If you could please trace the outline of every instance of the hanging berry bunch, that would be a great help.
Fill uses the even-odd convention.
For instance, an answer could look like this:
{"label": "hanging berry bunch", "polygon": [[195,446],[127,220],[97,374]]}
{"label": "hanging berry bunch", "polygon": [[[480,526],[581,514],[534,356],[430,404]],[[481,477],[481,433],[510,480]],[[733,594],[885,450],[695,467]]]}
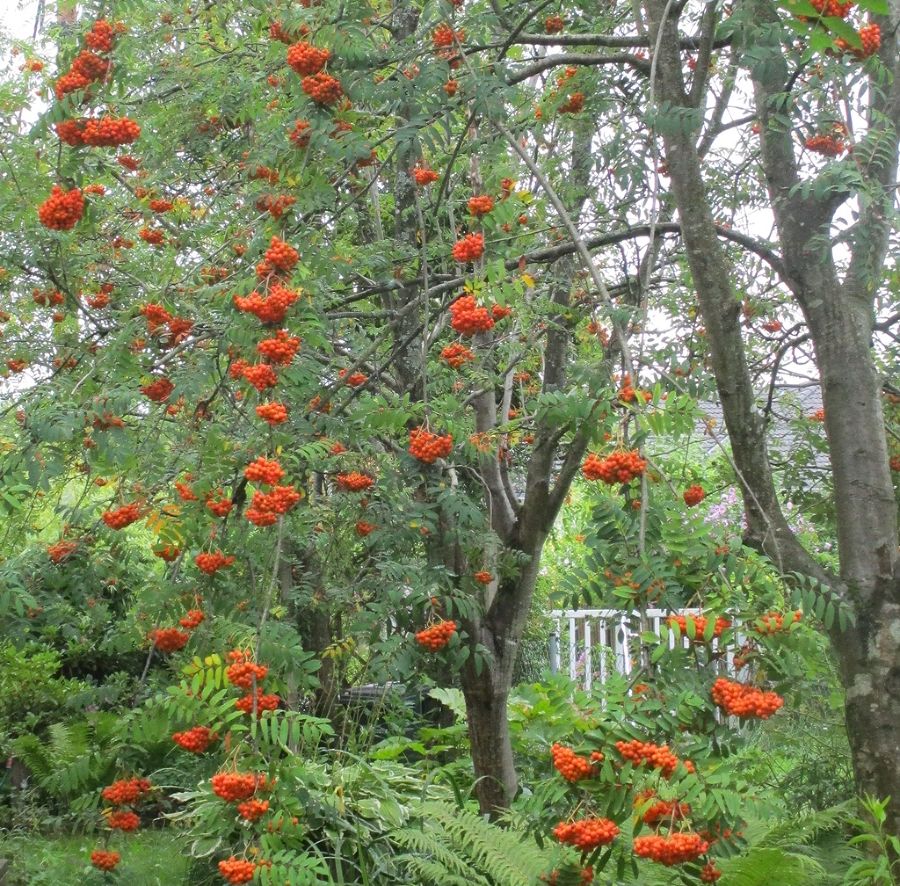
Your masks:
{"label": "hanging berry bunch", "polygon": [[637,856],[650,859],[666,866],[671,866],[693,861],[707,852],[710,844],[702,838],[699,834],[686,832],[677,832],[665,836],[655,835],[636,837],[633,842],[633,851]]}
{"label": "hanging berry bunch", "polygon": [[410,431],[408,451],[413,457],[426,464],[432,464],[439,458],[446,458],[452,450],[453,439],[451,435],[441,435],[432,433],[422,426]]}
{"label": "hanging berry bunch", "polygon": [[647,464],[637,451],[617,451],[604,458],[592,453],[588,455],[582,467],[582,475],[589,480],[600,480],[610,485],[627,483],[640,476],[646,471]]}
{"label": "hanging berry bunch", "polygon": [[208,748],[218,737],[217,733],[213,732],[206,726],[198,725],[184,732],[177,732],[172,735],[173,741],[182,748],[192,753],[199,754],[204,753]]}
{"label": "hanging berry bunch", "polygon": [[80,221],[83,216],[85,204],[82,192],[79,188],[73,188],[66,192],[58,185],[54,185],[50,195],[38,208],[38,217],[43,226],[52,230],[70,230]]}
{"label": "hanging berry bunch", "polygon": [[551,757],[554,768],[568,781],[573,783],[597,775],[597,766],[603,759],[603,754],[597,750],[588,757],[584,757],[577,754],[570,748],[555,742],[551,747]]}
{"label": "hanging berry bunch", "polygon": [[618,826],[611,820],[604,818],[589,818],[568,822],[560,822],[553,830],[554,836],[562,843],[573,846],[585,853],[590,852],[599,847],[610,844],[620,832]]}
{"label": "hanging berry bunch", "polygon": [[477,304],[474,296],[464,295],[455,300],[450,307],[451,327],[462,335],[469,336],[488,331],[495,325],[495,321],[487,309]]}
{"label": "hanging berry bunch", "polygon": [[430,652],[436,652],[444,648],[449,642],[451,638],[457,631],[457,625],[455,621],[444,620],[436,623],[416,633],[415,638],[417,643],[424,649]]}
{"label": "hanging berry bunch", "polygon": [[774,692],[761,690],[757,687],[719,677],[712,686],[711,693],[714,703],[731,715],[743,718],[768,719],[784,705],[784,699]]}

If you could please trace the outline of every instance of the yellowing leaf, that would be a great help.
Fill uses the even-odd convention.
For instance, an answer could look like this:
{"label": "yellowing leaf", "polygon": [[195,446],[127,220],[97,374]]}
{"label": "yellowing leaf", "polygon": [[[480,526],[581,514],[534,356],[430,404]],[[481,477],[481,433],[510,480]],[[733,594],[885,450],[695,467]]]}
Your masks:
{"label": "yellowing leaf", "polygon": [[535,284],[535,280],[531,275],[527,273],[523,273],[520,278],[526,287],[530,288],[534,288]]}

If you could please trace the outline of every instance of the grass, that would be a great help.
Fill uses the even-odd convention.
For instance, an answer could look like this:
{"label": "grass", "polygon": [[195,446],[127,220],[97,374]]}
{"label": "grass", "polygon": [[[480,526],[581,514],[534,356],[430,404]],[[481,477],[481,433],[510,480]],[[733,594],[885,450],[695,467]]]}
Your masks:
{"label": "grass", "polygon": [[180,843],[171,833],[155,830],[147,830],[129,835],[118,835],[112,839],[108,848],[120,852],[122,859],[113,876],[96,870],[89,863],[90,852],[98,846],[96,838],[90,835],[78,836],[33,835],[5,836],[0,854],[12,862],[5,886],[98,886],[116,881],[139,886],[182,886],[186,882],[189,862]]}

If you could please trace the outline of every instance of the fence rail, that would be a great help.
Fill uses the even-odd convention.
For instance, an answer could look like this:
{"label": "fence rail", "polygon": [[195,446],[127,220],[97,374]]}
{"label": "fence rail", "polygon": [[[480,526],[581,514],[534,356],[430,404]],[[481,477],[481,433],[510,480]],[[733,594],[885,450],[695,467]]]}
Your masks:
{"label": "fence rail", "polygon": [[[603,684],[613,672],[627,676],[639,665],[644,645],[641,640],[641,612],[609,609],[579,609],[575,610],[553,610],[549,614],[556,626],[549,639],[550,669],[555,674],[567,668],[571,681],[582,683],[583,689],[590,690],[595,683]],[[662,624],[672,615],[697,616],[703,614],[701,609],[687,608],[678,610],[649,609],[645,611],[646,621],[643,629],[659,635]],[[722,673],[734,676],[734,646],[720,648],[717,637],[711,644],[712,653],[725,653],[718,660],[718,666]],[[669,647],[675,649],[676,639],[674,633],[669,633]],[[686,649],[690,646],[690,640],[684,635],[682,642]],[[738,636],[737,644],[743,641]]]}

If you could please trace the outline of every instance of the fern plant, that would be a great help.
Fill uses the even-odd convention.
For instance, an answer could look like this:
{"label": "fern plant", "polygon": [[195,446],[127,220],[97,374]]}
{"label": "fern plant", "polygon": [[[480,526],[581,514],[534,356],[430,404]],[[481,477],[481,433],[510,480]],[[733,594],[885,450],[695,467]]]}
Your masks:
{"label": "fern plant", "polygon": [[533,886],[552,866],[552,860],[520,832],[499,827],[473,813],[447,803],[428,802],[421,806],[418,827],[409,826],[393,831],[390,838],[406,851],[397,857],[396,862],[408,872],[409,880],[423,886]]}
{"label": "fern plant", "polygon": [[[97,713],[84,720],[68,723],[58,722],[48,727],[45,739],[34,735],[19,736],[12,744],[14,752],[31,772],[38,786],[56,799],[68,801],[106,782],[114,773],[116,755],[114,749],[119,737],[118,716],[109,713]],[[82,809],[87,801],[80,797],[77,806]]]}

